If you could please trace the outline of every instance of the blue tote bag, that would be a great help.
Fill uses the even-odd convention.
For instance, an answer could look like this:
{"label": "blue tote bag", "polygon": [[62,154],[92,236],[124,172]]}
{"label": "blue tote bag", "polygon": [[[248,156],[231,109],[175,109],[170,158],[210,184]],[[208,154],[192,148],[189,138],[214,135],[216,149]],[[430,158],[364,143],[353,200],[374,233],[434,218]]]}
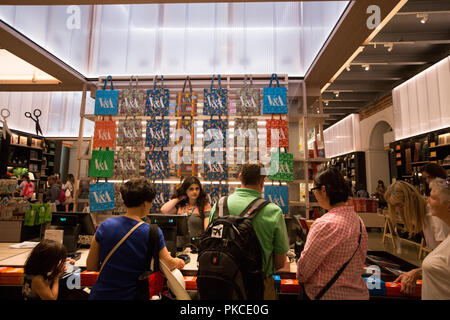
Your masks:
{"label": "blue tote bag", "polygon": [[[95,110],[94,111],[95,115],[116,115],[118,112],[119,90],[114,90],[113,87],[112,77],[108,76],[106,80],[102,90],[96,90]],[[106,90],[106,88],[108,81],[111,81],[111,86],[110,90]]]}
{"label": "blue tote bag", "polygon": [[284,186],[280,185],[281,186],[264,186],[264,198],[269,201],[279,206],[284,214],[288,214],[289,210],[289,199],[288,186]]}
{"label": "blue tote bag", "polygon": [[[263,114],[288,114],[287,107],[287,87],[280,87],[278,78],[276,74],[272,74],[270,82],[269,87],[263,88]],[[276,87],[272,87],[272,83],[275,78],[277,84]]]}
{"label": "blue tote bag", "polygon": [[100,211],[111,210],[115,208],[114,184],[106,182],[104,183],[95,183],[90,185],[89,204],[90,212],[95,212]]}
{"label": "blue tote bag", "polygon": [[215,75],[213,75],[211,83],[210,89],[204,89],[204,98],[203,115],[208,115],[215,116],[213,115],[222,116],[222,115],[226,116],[228,115],[227,96],[228,94],[227,89],[222,89],[221,84],[221,77],[222,76],[218,75],[218,85],[219,85],[218,89],[213,88],[214,81]]}

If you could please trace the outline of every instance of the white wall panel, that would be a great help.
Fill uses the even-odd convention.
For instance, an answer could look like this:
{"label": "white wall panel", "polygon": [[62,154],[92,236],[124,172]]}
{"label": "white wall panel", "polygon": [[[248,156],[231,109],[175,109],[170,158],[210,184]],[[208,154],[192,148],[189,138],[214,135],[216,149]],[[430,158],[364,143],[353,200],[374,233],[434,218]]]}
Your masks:
{"label": "white wall panel", "polygon": [[394,89],[393,93],[394,123],[395,139],[398,140],[447,127],[450,125],[450,55],[439,62]]}
{"label": "white wall panel", "polygon": [[359,128],[359,114],[351,114],[345,118],[325,130],[324,129],[325,150],[325,154],[327,158],[329,158],[348,153],[358,151],[360,151],[361,144]]}

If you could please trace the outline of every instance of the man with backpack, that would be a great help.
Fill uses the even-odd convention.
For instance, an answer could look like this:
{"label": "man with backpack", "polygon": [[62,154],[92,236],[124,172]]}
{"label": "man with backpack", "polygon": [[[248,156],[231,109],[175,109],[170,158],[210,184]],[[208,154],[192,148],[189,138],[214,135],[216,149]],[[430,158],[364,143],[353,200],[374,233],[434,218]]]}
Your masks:
{"label": "man with backpack", "polygon": [[231,196],[221,198],[211,210],[208,228],[200,240],[199,247],[197,282],[198,291],[201,299],[230,299],[271,300],[276,299],[276,293],[274,280],[272,276],[276,271],[284,266],[287,260],[286,254],[289,249],[287,231],[282,210],[276,205],[263,199],[261,194],[264,186],[265,175],[261,175],[261,164],[244,164],[239,175],[241,186]]}

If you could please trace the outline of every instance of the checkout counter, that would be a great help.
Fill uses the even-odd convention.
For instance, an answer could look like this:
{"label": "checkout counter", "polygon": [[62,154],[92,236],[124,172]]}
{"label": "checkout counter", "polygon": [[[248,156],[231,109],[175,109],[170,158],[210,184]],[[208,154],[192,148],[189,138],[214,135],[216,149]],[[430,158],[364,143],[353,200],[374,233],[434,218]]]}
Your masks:
{"label": "checkout counter", "polygon": [[[366,267],[368,271],[363,275],[368,283],[369,291],[371,299],[391,299],[395,298],[412,299],[420,299],[421,285],[419,280],[415,297],[406,296],[400,293],[400,284],[393,282],[399,273],[408,271],[418,267],[383,251],[368,251],[366,261]],[[12,243],[0,243],[0,299],[21,299],[21,286],[23,282],[23,267],[29,254],[32,249],[19,249],[11,248]],[[63,276],[60,281],[60,299],[87,299],[86,288],[93,286],[99,273],[86,271],[86,261],[89,249],[85,248],[76,250],[75,270],[71,273]],[[294,250],[291,249],[284,267],[278,271],[274,277],[280,299],[296,299],[300,288],[296,278],[297,265]],[[197,259],[197,253],[192,252],[189,246],[181,252],[177,252],[177,255],[183,254],[189,258],[181,273],[184,277],[187,291],[196,291]],[[298,221],[299,228],[306,234],[313,221]],[[379,271],[377,283],[369,285],[374,278],[371,272],[371,266],[379,266]],[[71,282],[80,287],[68,289],[67,284],[69,277]],[[153,218],[163,218],[159,216]]]}

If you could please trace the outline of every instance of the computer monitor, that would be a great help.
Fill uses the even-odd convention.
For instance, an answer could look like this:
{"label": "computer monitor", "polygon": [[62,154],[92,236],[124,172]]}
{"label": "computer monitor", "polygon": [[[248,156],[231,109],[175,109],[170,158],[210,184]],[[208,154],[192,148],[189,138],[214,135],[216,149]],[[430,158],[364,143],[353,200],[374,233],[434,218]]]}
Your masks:
{"label": "computer monitor", "polygon": [[187,220],[188,216],[184,215],[153,214],[147,215],[150,224],[157,224],[163,233],[165,239],[166,247],[173,257],[177,256],[176,255],[177,249],[181,251],[189,244],[189,234]]}
{"label": "computer monitor", "polygon": [[63,238],[63,243],[66,247],[69,254],[74,253],[78,248],[78,241],[79,235],[95,235],[95,227],[92,218],[91,214],[87,213],[75,212],[60,212],[58,213],[52,213],[52,220],[51,224],[53,229],[58,229],[64,231]]}

